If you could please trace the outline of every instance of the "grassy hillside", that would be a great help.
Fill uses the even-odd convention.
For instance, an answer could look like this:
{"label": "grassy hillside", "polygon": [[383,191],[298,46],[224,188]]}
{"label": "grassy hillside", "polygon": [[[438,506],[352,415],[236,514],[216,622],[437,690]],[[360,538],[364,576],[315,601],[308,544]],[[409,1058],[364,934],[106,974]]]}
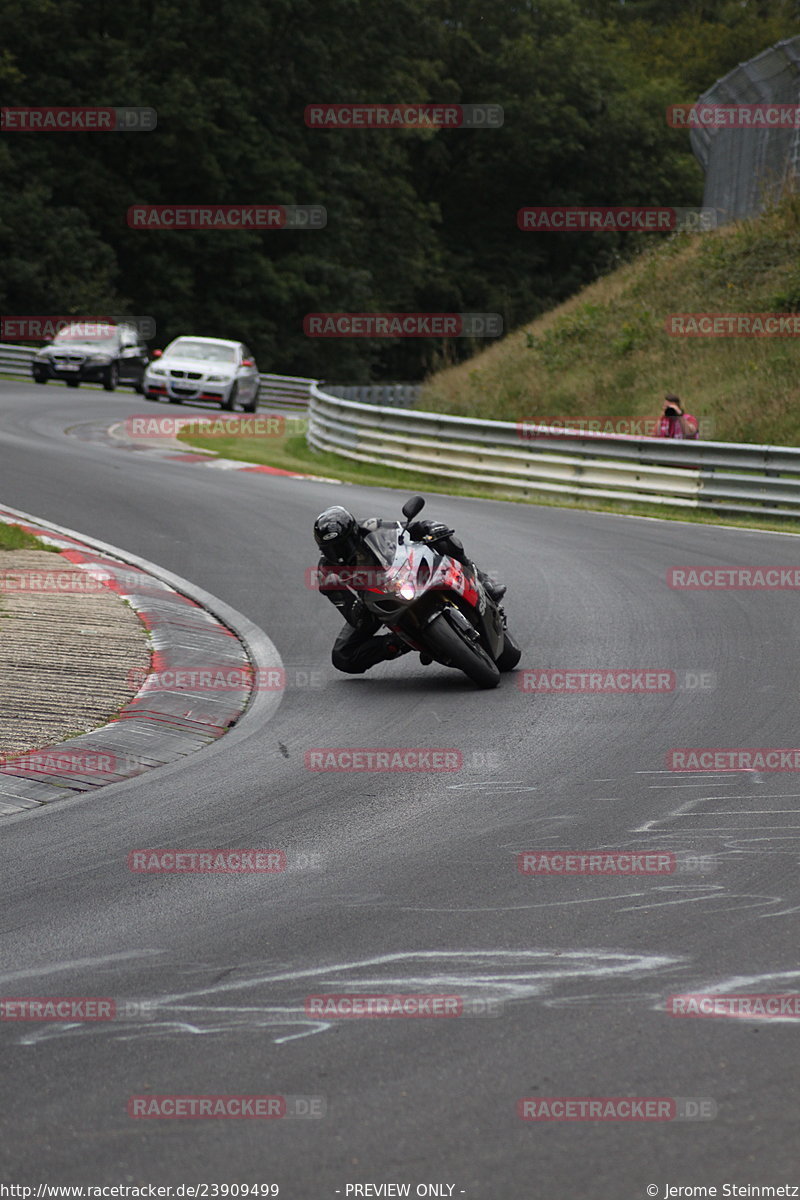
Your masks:
{"label": "grassy hillside", "polygon": [[651,243],[632,261],[465,363],[433,375],[425,385],[419,408],[514,421],[532,419],[554,421],[655,417],[667,390],[680,395],[688,412],[713,420],[711,438],[722,440],[800,445],[800,338],[686,338],[669,336],[664,329],[669,314],[723,312],[800,312],[800,196],[789,196],[771,214],[700,235],[679,234]]}

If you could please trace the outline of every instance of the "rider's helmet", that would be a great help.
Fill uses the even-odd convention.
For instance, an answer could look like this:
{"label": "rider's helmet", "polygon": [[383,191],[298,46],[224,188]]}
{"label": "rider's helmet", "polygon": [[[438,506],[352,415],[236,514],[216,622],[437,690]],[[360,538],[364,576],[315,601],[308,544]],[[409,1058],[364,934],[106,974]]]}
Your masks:
{"label": "rider's helmet", "polygon": [[336,505],[328,508],[319,515],[314,524],[314,536],[318,546],[327,559],[343,563],[354,562],[359,545],[357,520],[350,512],[341,506]]}

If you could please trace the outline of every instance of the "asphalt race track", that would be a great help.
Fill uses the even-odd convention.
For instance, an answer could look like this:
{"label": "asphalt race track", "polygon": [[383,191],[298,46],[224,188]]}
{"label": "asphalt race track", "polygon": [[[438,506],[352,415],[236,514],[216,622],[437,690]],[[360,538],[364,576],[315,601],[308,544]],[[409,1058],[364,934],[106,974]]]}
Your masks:
{"label": "asphalt race track", "polygon": [[[688,992],[784,993],[798,990],[798,780],[793,772],[677,773],[664,766],[670,747],[794,747],[797,739],[797,599],[791,591],[679,591],[665,584],[672,565],[797,565],[800,543],[793,537],[432,495],[425,513],[454,524],[474,558],[508,582],[508,619],[524,648],[522,667],[653,667],[676,670],[681,686],[666,694],[562,696],[524,693],[509,675],[495,692],[480,693],[460,675],[409,656],[356,679],[336,674],[328,656],[340,622],[332,606],[305,586],[304,572],[316,562],[311,522],[327,503],[343,502],[360,514],[397,515],[406,493],[202,468],[102,445],[84,427],[134,413],[176,413],[130,394],[0,383],[0,500],[141,555],[200,585],[255,621],[279,649],[291,684],[271,721],[240,728],[185,762],[32,815],[0,821],[0,993],[6,996],[96,996],[159,1005],[127,1020],[65,1024],[0,1022],[0,1166],[9,1178],[36,1183],[277,1183],[288,1200],[345,1196],[347,1184],[447,1184],[440,1194],[477,1200],[645,1197],[648,1184],[797,1184],[797,1020],[677,1019],[664,1009],[668,996]],[[127,1114],[129,1096],[175,1094],[322,1097],[326,1115],[282,1120],[136,1120]],[[706,1098],[716,1116],[671,1121],[525,1121],[516,1114],[520,1097]],[[275,875],[136,875],[127,869],[128,852],[143,847],[270,847],[286,851],[291,869]],[[520,851],[605,849],[674,852],[683,868],[669,876],[533,877],[516,870]],[[471,1012],[456,1019],[314,1019],[303,1008],[309,994],[354,992],[459,994]],[[306,770],[303,751],[311,747],[456,747],[465,765],[455,773],[323,773]],[[705,688],[682,686],[707,671]]]}

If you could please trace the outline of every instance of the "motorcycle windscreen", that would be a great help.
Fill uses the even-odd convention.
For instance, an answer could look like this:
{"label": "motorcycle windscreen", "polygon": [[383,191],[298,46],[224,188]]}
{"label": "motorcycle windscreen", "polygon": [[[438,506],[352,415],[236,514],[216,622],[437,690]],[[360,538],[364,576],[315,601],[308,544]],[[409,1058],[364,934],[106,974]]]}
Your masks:
{"label": "motorcycle windscreen", "polygon": [[375,556],[380,565],[388,568],[393,564],[397,548],[399,527],[397,523],[389,523],[377,527],[364,536],[364,543]]}

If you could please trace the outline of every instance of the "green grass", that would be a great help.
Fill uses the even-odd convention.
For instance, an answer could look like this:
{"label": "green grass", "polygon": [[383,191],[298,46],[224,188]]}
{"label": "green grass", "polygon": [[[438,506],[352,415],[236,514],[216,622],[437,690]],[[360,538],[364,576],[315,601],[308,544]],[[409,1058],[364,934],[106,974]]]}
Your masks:
{"label": "green grass", "polygon": [[34,536],[30,534],[17,525],[0,523],[0,550],[38,550],[59,552],[57,548],[47,545]]}
{"label": "green grass", "polygon": [[334,480],[367,486],[397,488],[411,492],[420,491],[437,491],[457,495],[495,494],[488,491],[478,493],[473,486],[455,481],[445,483],[420,473],[358,462],[332,453],[314,451],[308,446],[304,434],[290,433],[282,438],[241,438],[200,437],[183,431],[178,437],[190,447],[215,451],[222,457],[304,474],[318,475]]}
{"label": "green grass", "polygon": [[550,493],[532,493],[522,498],[517,491],[450,480],[444,477],[362,463],[328,452],[318,452],[311,449],[303,436],[293,433],[283,438],[202,438],[181,433],[180,439],[192,447],[214,450],[224,457],[306,474],[312,474],[363,486],[394,488],[407,493],[438,494],[508,500],[521,503],[651,517],[702,524],[713,524],[743,528],[800,533],[800,519],[761,519],[727,514],[718,516],[709,512],[643,502],[589,500],[583,501],[555,498]]}
{"label": "green grass", "polygon": [[650,236],[634,260],[582,290],[572,298],[459,365],[443,370],[425,382],[419,408],[510,421],[537,419],[550,422],[655,418],[660,413],[665,391],[679,393],[689,413],[710,419],[713,440],[800,446],[800,338],[693,338],[669,336],[664,328],[667,317],[676,313],[800,312],[800,195],[787,195],[777,209],[756,220],[742,221],[705,234],[677,234],[662,240]]}
{"label": "green grass", "polygon": [[[660,413],[665,391],[678,392],[689,412],[712,423],[712,440],[800,446],[800,338],[678,338],[667,335],[664,322],[671,313],[800,312],[800,195],[789,195],[768,215],[700,235],[676,234],[661,242],[650,238],[636,258],[551,311],[465,362],[434,375],[424,386],[419,408],[487,419],[550,422],[652,420]],[[397,488],[403,491],[470,496],[744,528],[800,533],[800,519],[750,516],[632,501],[563,499],[550,493],[528,493],[358,462],[333,453],[311,451],[297,427],[280,439],[182,437],[189,444],[233,458],[368,486]]]}

